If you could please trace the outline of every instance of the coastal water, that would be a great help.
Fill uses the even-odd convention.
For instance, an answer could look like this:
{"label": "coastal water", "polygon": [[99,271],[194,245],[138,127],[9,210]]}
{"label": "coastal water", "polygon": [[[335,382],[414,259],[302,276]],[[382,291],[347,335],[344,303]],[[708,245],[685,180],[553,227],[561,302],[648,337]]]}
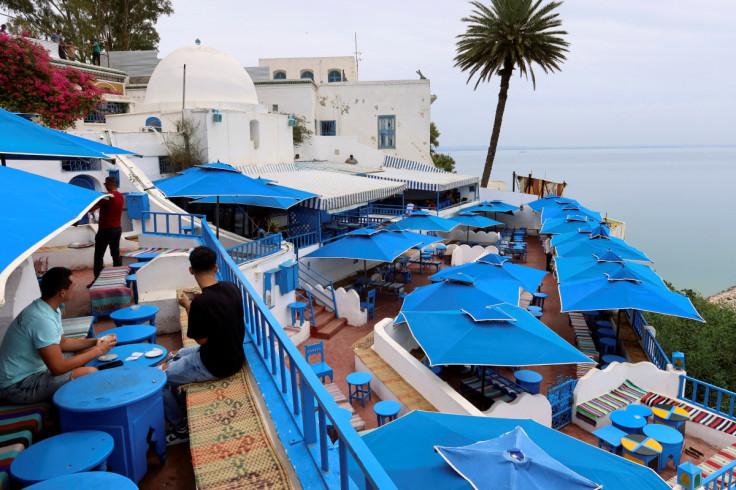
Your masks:
{"label": "coastal water", "polygon": [[[675,287],[694,289],[707,296],[717,293],[736,284],[736,147],[677,147],[671,148],[539,149],[499,150],[490,180],[506,180],[511,191],[512,172],[567,183],[565,195],[577,199],[584,205],[614,219],[626,222],[626,241],[647,253],[654,262],[653,267],[662,278],[673,283]],[[450,154],[455,159],[457,173],[481,176],[486,150],[440,150]]]}

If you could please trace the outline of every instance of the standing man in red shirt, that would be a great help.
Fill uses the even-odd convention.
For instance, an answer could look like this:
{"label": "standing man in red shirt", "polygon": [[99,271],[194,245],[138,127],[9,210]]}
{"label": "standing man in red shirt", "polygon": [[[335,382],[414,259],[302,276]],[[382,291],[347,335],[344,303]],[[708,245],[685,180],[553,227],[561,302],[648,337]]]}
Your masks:
{"label": "standing man in red shirt", "polygon": [[105,180],[104,185],[110,197],[100,200],[89,212],[93,212],[99,209],[99,224],[98,231],[95,237],[94,268],[94,275],[96,280],[103,268],[103,261],[104,255],[108,246],[113,260],[113,266],[117,267],[122,265],[122,260],[119,251],[119,244],[122,232],[121,223],[121,216],[124,203],[124,198],[122,194],[118,192],[118,179],[113,176],[108,176]]}

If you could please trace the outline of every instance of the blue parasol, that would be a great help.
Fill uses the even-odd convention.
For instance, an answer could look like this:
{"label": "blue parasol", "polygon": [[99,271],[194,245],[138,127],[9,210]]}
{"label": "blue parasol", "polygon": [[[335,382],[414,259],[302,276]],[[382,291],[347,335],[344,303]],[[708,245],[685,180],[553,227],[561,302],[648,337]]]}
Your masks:
{"label": "blue parasol", "polygon": [[477,259],[477,261],[443,269],[429,278],[433,281],[440,280],[460,272],[474,276],[478,282],[485,281],[505,281],[530,292],[536,291],[541,284],[547,272],[511,262],[507,257],[502,257],[496,254],[487,254]]}

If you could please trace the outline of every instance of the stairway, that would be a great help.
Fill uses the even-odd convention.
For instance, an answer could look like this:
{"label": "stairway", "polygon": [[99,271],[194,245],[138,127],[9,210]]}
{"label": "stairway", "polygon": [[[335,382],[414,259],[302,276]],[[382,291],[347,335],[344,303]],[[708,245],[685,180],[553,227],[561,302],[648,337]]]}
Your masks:
{"label": "stairway", "polygon": [[315,303],[314,306],[314,316],[315,318],[311,326],[310,335],[315,338],[324,339],[330,339],[335,335],[347,324],[347,320],[343,318],[336,318],[333,312],[327,309],[325,306]]}

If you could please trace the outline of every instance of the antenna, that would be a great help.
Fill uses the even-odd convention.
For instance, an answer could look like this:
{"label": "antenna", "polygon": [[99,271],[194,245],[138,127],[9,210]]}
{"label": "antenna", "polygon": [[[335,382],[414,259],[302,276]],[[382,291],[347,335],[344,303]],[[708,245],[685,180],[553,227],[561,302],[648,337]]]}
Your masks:
{"label": "antenna", "polygon": [[355,54],[356,66],[356,81],[360,78],[358,77],[359,69],[359,63],[363,58],[359,57],[364,53],[358,51],[357,38],[357,31],[354,35]]}

